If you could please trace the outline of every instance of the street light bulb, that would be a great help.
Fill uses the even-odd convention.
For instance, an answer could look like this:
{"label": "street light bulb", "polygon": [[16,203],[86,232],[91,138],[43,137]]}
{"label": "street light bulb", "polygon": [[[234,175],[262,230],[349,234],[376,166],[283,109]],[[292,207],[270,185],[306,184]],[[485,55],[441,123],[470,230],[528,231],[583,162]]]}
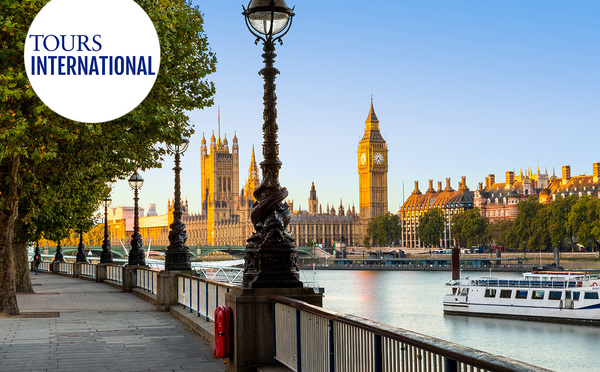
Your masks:
{"label": "street light bulb", "polygon": [[282,32],[286,27],[293,13],[284,0],[253,0],[248,4],[248,9],[244,12],[252,28],[259,33],[263,35],[272,36]]}
{"label": "street light bulb", "polygon": [[[288,15],[284,13],[274,12],[258,12],[252,14],[248,16],[251,26],[258,32],[264,35],[274,35],[282,31],[285,27],[289,19]],[[273,27],[271,31],[271,19],[273,19]]]}
{"label": "street light bulb", "polygon": [[133,174],[128,181],[129,184],[132,189],[140,189],[142,186],[144,181],[142,177],[137,172]]}
{"label": "street light bulb", "polygon": [[112,201],[110,197],[105,197],[103,200],[103,204],[107,207],[111,204],[111,200]]}

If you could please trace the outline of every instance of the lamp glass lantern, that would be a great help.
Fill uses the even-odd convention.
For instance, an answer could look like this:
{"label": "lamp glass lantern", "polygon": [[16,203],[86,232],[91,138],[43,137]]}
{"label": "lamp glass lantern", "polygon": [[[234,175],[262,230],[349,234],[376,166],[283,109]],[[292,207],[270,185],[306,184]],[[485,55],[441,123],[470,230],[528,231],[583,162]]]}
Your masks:
{"label": "lamp glass lantern", "polygon": [[185,138],[181,138],[181,144],[175,145],[171,144],[167,144],[167,147],[169,151],[173,154],[183,154],[187,149],[189,145],[189,139]]}
{"label": "lamp glass lantern", "polygon": [[270,37],[287,32],[288,27],[294,14],[292,9],[289,8],[284,0],[251,0],[243,13],[247,21],[254,31],[262,35]]}
{"label": "lamp glass lantern", "polygon": [[128,181],[129,185],[132,189],[137,190],[141,189],[142,186],[144,182],[144,180],[141,175],[140,176],[137,172],[137,170],[129,179]]}

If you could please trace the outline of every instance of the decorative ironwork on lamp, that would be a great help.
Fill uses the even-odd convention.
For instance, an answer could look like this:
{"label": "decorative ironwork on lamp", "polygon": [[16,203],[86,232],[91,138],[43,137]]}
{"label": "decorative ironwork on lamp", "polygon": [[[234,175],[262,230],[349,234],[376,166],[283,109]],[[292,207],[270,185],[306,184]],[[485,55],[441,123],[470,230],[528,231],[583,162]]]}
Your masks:
{"label": "decorative ironwork on lamp", "polygon": [[129,185],[134,191],[134,232],[132,236],[131,245],[128,262],[129,265],[145,265],[145,259],[141,244],[143,244],[141,235],[139,231],[138,192],[141,188],[144,182],[143,178],[136,171],[128,180]]}
{"label": "decorative ironwork on lamp", "polygon": [[289,192],[279,184],[279,171],[282,164],[278,157],[279,149],[277,138],[275,78],[279,71],[273,66],[275,56],[275,40],[282,44],[281,38],[289,31],[294,14],[284,0],[251,0],[243,13],[248,29],[256,38],[255,45],[262,39],[264,46],[262,55],[265,65],[258,73],[264,78],[263,144],[262,148],[264,159],[260,164],[263,176],[262,184],[255,190],[254,195],[257,200],[251,214],[251,219],[256,232],[247,240],[243,281],[243,286],[247,288],[289,288],[302,287],[297,266],[297,252],[293,239],[286,231],[290,218],[289,208],[285,200]]}
{"label": "decorative ironwork on lamp", "polygon": [[100,261],[100,263],[113,263],[113,256],[111,250],[111,245],[109,237],[108,224],[107,213],[108,207],[112,201],[110,197],[105,197],[103,200],[105,220],[104,227],[104,236]]}
{"label": "decorative ironwork on lamp", "polygon": [[183,138],[180,145],[167,144],[168,149],[175,157],[175,166],[173,169],[175,173],[173,216],[173,222],[170,226],[169,239],[170,244],[167,249],[165,257],[165,270],[191,270],[191,266],[189,248],[186,246],[187,234],[185,230],[186,226],[182,220],[181,190],[180,183],[180,173],[182,168],[180,166],[180,157],[187,149],[189,145],[189,139]]}

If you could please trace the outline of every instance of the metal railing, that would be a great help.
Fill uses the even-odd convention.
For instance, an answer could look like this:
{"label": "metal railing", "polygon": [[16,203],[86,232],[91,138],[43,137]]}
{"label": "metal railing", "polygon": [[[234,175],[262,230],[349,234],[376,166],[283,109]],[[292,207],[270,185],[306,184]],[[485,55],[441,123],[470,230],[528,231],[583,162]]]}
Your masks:
{"label": "metal railing", "polygon": [[123,266],[119,265],[107,265],[106,268],[107,271],[106,276],[106,280],[112,281],[112,282],[120,284],[123,284]]}
{"label": "metal railing", "polygon": [[204,316],[207,321],[214,321],[214,312],[217,307],[225,304],[225,294],[237,286],[229,284],[213,281],[198,277],[189,275],[177,275],[177,302],[185,308],[189,308],[191,312],[196,312],[198,317]]}
{"label": "metal railing", "polygon": [[339,313],[308,304],[304,302],[279,296],[270,296],[270,300],[274,302],[274,358],[280,363],[297,372],[305,371],[326,372],[343,371],[354,372],[371,371],[375,372],[418,371],[478,371],[549,371],[549,370],[431,337],[346,314]]}
{"label": "metal railing", "polygon": [[158,271],[153,269],[138,268],[136,271],[136,287],[146,291],[155,295],[157,292]]}
{"label": "metal railing", "polygon": [[196,270],[200,275],[201,277],[206,279],[220,282],[233,284],[237,284],[241,285],[242,281],[243,273],[243,268],[233,267],[200,267]]}
{"label": "metal railing", "polygon": [[[38,271],[43,272],[52,272],[51,266],[52,262],[40,262],[38,267]],[[35,271],[35,268],[34,269]]]}
{"label": "metal railing", "polygon": [[96,264],[88,263],[83,263],[81,264],[80,265],[80,271],[79,275],[80,275],[92,278],[96,278],[97,274],[97,266]]}
{"label": "metal railing", "polygon": [[67,274],[71,275],[73,274],[73,270],[74,264],[71,262],[58,261],[60,262],[54,262],[54,265],[58,265],[58,267],[57,272],[61,274]]}

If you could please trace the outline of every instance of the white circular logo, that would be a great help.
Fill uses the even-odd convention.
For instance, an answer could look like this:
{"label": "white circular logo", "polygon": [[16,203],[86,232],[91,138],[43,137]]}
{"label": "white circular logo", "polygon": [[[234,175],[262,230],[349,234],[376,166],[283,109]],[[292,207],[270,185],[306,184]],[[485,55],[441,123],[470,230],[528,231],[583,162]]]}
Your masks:
{"label": "white circular logo", "polygon": [[139,105],[151,90],[159,71],[160,59],[160,44],[154,25],[143,9],[132,0],[51,0],[38,14],[30,26],[24,46],[24,60],[28,78],[36,94],[50,109],[69,119],[82,122],[95,123],[110,121],[125,115]]}

